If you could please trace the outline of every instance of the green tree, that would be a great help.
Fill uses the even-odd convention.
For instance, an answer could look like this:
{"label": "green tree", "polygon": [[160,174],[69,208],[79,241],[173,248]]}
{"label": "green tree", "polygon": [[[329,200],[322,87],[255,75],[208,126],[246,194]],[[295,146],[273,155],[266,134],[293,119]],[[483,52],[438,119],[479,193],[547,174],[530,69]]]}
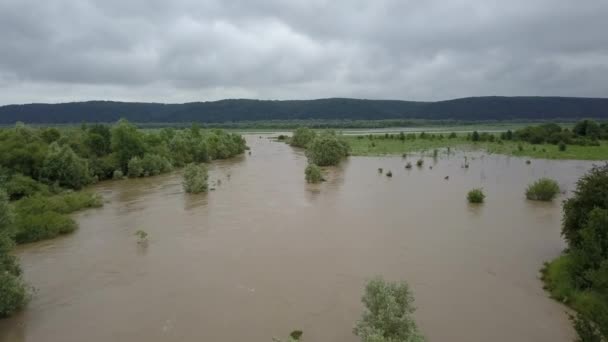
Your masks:
{"label": "green tree", "polygon": [[79,189],[86,185],[91,183],[92,179],[89,172],[88,163],[86,160],[76,155],[72,149],[68,145],[60,146],[56,143],[52,143],[43,164],[41,172],[41,177],[52,183],[57,181],[60,185],[75,189]]}
{"label": "green tree", "polygon": [[483,203],[485,198],[485,195],[480,187],[469,191],[467,195],[467,199],[469,203]]}
{"label": "green tree", "polygon": [[407,283],[403,282],[396,283],[390,282],[386,282],[380,278],[375,278],[369,282],[366,286],[362,301],[365,307],[362,317],[356,324],[354,332],[364,342],[421,342],[425,340],[419,331],[414,319],[413,314],[415,310],[414,304],[414,299]]}
{"label": "green tree", "polygon": [[134,125],[130,124],[127,120],[120,119],[117,124],[112,127],[111,132],[111,149],[115,155],[118,163],[123,172],[127,172],[129,160],[134,157],[142,157],[145,151],[145,146],[141,134]]}

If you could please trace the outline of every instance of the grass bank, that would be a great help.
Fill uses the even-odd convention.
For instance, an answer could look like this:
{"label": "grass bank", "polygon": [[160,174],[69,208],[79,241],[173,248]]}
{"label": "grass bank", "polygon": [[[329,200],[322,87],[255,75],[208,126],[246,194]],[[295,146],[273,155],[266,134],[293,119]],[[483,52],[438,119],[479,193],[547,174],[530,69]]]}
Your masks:
{"label": "grass bank", "polygon": [[449,148],[464,150],[482,150],[492,153],[546,159],[602,160],[608,159],[608,143],[603,141],[597,146],[568,145],[565,151],[560,151],[558,145],[546,144],[532,144],[520,141],[497,140],[493,142],[473,142],[467,139],[465,135],[458,135],[454,138],[449,138],[444,134],[442,139],[437,135],[432,137],[401,140],[396,138],[386,138],[382,135],[374,136],[372,140],[367,136],[354,136],[344,135],[340,138],[345,140],[351,148],[351,154],[357,156],[399,155],[405,153],[426,151],[441,148]]}

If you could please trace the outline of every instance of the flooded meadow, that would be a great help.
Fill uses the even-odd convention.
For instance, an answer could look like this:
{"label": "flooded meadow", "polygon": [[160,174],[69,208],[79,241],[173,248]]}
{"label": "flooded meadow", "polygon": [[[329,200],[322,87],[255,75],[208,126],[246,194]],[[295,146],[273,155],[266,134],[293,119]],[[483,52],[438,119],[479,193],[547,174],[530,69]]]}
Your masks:
{"label": "flooded meadow", "polygon": [[[418,156],[350,157],[326,172],[326,183],[306,184],[303,173],[307,163],[304,151],[254,134],[246,139],[253,153],[210,164],[210,183],[215,190],[198,196],[183,193],[180,171],[148,178],[102,182],[90,188],[104,196],[105,206],[76,214],[80,227],[74,234],[17,248],[26,281],[36,289],[27,308],[11,318],[0,321],[0,341],[14,342],[35,341],[61,342],[92,341],[271,341],[273,336],[285,336],[293,329],[303,329],[305,341],[358,341],[351,331],[363,308],[360,301],[365,282],[377,274],[389,280],[406,280],[416,297],[416,320],[428,341],[565,342],[575,338],[564,307],[548,297],[538,277],[543,263],[558,256],[565,246],[560,233],[562,200],[574,189],[576,180],[592,166],[592,162],[535,160],[467,151],[468,168],[464,168],[464,152],[425,157],[422,168],[415,165]],[[526,185],[543,176],[557,180],[564,193],[551,203],[525,200]],[[488,197],[482,206],[466,203],[467,190],[481,186]],[[134,233],[140,229],[148,233],[147,244],[138,243]],[[404,169],[407,160],[415,164],[411,169]],[[392,171],[392,178],[377,170]]]}

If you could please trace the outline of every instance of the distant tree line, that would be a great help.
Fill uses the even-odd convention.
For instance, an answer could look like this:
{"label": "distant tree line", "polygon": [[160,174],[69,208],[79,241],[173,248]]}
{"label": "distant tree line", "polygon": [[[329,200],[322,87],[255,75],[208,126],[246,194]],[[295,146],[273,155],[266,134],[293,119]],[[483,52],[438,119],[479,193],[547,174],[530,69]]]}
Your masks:
{"label": "distant tree line", "polygon": [[459,120],[477,121],[482,120],[546,120],[553,119],[608,118],[608,98],[538,97],[473,97],[445,101],[427,102],[334,98],[311,100],[289,100],[285,101],[234,99],[209,102],[197,102],[181,104],[133,103],[102,101],[81,102],[57,104],[40,104],[10,105],[0,107],[0,124],[13,124],[18,121],[30,123],[69,123],[92,122],[114,122],[123,117],[133,122],[148,123],[189,122],[224,123],[244,121],[299,120],[369,120],[392,119]]}

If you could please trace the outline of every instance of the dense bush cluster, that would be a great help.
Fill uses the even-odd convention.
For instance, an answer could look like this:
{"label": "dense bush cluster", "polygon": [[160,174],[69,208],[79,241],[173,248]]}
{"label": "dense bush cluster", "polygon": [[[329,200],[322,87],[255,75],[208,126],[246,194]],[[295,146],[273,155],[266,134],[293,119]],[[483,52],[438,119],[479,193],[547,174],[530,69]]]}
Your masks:
{"label": "dense bush cluster", "polygon": [[554,197],[558,195],[560,190],[559,186],[557,182],[551,179],[547,178],[541,178],[528,186],[526,190],[526,198],[530,200],[545,201],[551,201]]}
{"label": "dense bush cluster", "polygon": [[578,181],[576,190],[573,197],[565,201],[562,232],[568,244],[568,250],[564,255],[547,265],[543,272],[543,277],[553,296],[571,305],[578,311],[578,315],[574,318],[575,326],[581,341],[605,341],[608,337],[608,164],[601,166],[596,166]]}
{"label": "dense bush cluster", "polygon": [[368,282],[366,286],[362,301],[365,307],[362,317],[356,324],[354,332],[364,342],[421,342],[425,341],[416,324],[413,317],[413,313],[415,310],[413,303],[414,299],[408,285],[404,282],[395,283],[387,282],[380,278],[376,278]]}

